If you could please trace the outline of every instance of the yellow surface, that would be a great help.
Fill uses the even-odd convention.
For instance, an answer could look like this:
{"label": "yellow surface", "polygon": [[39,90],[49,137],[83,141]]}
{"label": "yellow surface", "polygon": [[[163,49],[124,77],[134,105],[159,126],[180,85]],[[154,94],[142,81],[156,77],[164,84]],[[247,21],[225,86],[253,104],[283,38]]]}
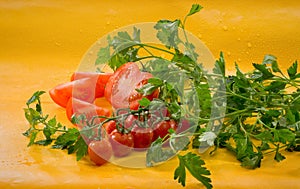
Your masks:
{"label": "yellow surface", "polygon": [[[175,159],[156,167],[144,169],[128,169],[109,164],[99,167],[94,166],[86,159],[76,162],[74,155],[67,155],[66,152],[38,146],[27,148],[28,139],[20,134],[28,128],[22,109],[28,97],[36,90],[48,90],[57,84],[68,80],[72,72],[76,70],[81,58],[89,47],[99,38],[114,29],[138,22],[154,22],[162,18],[171,19],[182,18],[193,3],[199,3],[205,7],[200,13],[190,18],[187,23],[187,29],[204,41],[216,58],[222,50],[228,63],[227,71],[232,71],[232,66],[235,61],[240,64],[243,70],[248,70],[250,62],[261,62],[264,54],[274,54],[283,68],[297,59],[300,60],[300,1],[233,1],[210,0],[204,1],[181,0],[171,1],[162,0],[116,1],[101,0],[97,1],[52,1],[48,0],[24,1],[13,0],[9,1],[0,0],[0,100],[0,188],[101,188],[183,188],[173,178],[173,171],[179,162]],[[265,157],[261,168],[254,170],[247,170],[241,167],[232,155],[221,150],[212,157],[207,154],[202,156],[212,174],[214,188],[300,188],[299,176],[300,174],[299,153],[284,153],[288,159],[276,164],[272,157]],[[52,115],[57,115],[58,120],[65,124],[70,125],[65,116],[64,110],[53,103],[47,94],[43,96],[44,111]],[[201,188],[204,187],[194,179],[188,175],[186,188]]]}

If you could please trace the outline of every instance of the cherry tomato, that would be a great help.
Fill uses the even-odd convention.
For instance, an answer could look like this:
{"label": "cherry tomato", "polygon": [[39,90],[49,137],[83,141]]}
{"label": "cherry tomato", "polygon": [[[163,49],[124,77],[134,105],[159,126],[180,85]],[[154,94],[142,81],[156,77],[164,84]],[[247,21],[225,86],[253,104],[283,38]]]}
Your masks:
{"label": "cherry tomato", "polygon": [[99,141],[93,141],[89,143],[88,148],[88,153],[91,161],[95,163],[95,164],[99,166],[102,165],[107,162],[111,158],[113,153],[112,151],[112,147],[110,143],[107,139],[103,139]]}
{"label": "cherry tomato", "polygon": [[113,130],[114,131],[116,128],[116,121],[112,120],[108,122],[103,125],[103,126],[105,129],[107,133],[107,134],[111,134]]}
{"label": "cherry tomato", "polygon": [[121,133],[116,129],[110,133],[109,137],[112,147],[114,156],[118,157],[122,157],[126,156],[130,154],[134,145],[133,137],[132,137],[131,133]]}
{"label": "cherry tomato", "polygon": [[134,142],[134,146],[135,150],[145,150],[150,147],[151,143],[152,143],[153,133],[152,129],[148,127],[146,128],[138,127],[137,125],[135,126],[134,126],[131,132],[131,133],[133,137]]}
{"label": "cherry tomato", "polygon": [[[187,119],[184,119],[180,120],[180,121],[177,125],[176,133],[179,134],[177,133],[181,133],[189,129],[190,127],[190,123]],[[192,132],[194,131],[189,131]]]}
{"label": "cherry tomato", "polygon": [[[78,116],[78,115],[83,114],[85,115],[87,119],[91,119],[94,116],[98,116],[96,115],[109,117],[111,114],[112,113],[108,109],[98,106],[97,106],[94,104],[83,101],[72,97],[73,98],[70,98],[67,104],[66,111],[67,116],[70,121],[73,114],[75,114]],[[102,120],[101,118],[100,120]]]}
{"label": "cherry tomato", "polygon": [[163,138],[169,133],[169,129],[171,129],[171,128],[175,130],[176,130],[177,125],[175,121],[171,119],[171,120],[166,121],[162,121],[153,126],[153,141],[155,141],[158,137]]}

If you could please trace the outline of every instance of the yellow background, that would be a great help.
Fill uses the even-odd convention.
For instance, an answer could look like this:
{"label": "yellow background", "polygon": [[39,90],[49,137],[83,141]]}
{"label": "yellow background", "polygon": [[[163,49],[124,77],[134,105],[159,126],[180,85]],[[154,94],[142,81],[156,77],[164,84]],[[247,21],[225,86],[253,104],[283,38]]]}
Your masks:
{"label": "yellow background", "polygon": [[[276,1],[236,1],[206,0],[202,1],[182,0],[168,1],[164,0],[114,1],[102,0],[96,1],[81,1],[77,0],[63,1],[48,0],[22,1],[14,0],[8,1],[0,0],[0,131],[0,188],[101,188],[182,188],[173,178],[173,171],[176,167],[178,162],[174,159],[157,167],[144,169],[128,169],[109,164],[99,167],[93,166],[87,158],[77,163],[74,155],[69,155],[65,152],[37,146],[27,148],[28,139],[20,134],[29,127],[22,112],[26,101],[35,90],[43,90],[47,91],[57,84],[68,81],[71,74],[76,70],[81,59],[87,50],[95,41],[111,31],[120,27],[140,22],[155,22],[161,19],[170,19],[183,18],[189,10],[193,3],[200,3],[204,8],[201,12],[190,17],[185,28],[201,39],[217,58],[220,51],[224,52],[227,63],[227,71],[232,72],[234,62],[238,63],[243,71],[248,71],[252,62],[260,63],[265,54],[272,54],[278,57],[280,68],[285,68],[300,57],[300,2],[280,0]],[[207,153],[202,156],[212,174],[213,185],[218,188],[300,188],[299,177],[300,173],[299,154],[284,152],[287,159],[280,163],[275,162],[272,156],[265,156],[261,168],[254,170],[247,170],[241,167],[232,155],[221,150],[211,157]],[[70,126],[63,109],[54,104],[46,93],[42,99],[44,106],[44,111],[52,116],[56,115],[58,120],[65,124]],[[189,175],[186,188],[199,188],[204,187]]]}

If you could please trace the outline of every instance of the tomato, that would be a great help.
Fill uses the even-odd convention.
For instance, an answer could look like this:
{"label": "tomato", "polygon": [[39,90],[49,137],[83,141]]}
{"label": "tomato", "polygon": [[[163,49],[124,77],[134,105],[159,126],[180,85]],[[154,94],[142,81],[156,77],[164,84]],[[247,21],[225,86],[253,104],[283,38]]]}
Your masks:
{"label": "tomato", "polygon": [[[75,114],[78,116],[78,115],[83,114],[85,115],[87,119],[91,119],[94,116],[104,116],[109,117],[111,114],[110,110],[106,108],[101,107],[94,104],[83,101],[75,98],[71,97],[67,103],[66,112],[68,119],[71,120],[72,115]],[[101,118],[100,120],[102,120]]]}
{"label": "tomato", "polygon": [[150,147],[151,143],[152,143],[153,133],[152,129],[148,127],[147,128],[143,128],[136,125],[137,126],[134,126],[131,132],[131,133],[133,137],[134,142],[134,146],[135,150],[145,150]]}
{"label": "tomato", "polygon": [[87,78],[83,78],[83,79],[73,81],[57,85],[49,91],[49,93],[53,101],[57,104],[65,108],[69,99],[72,96],[81,100],[88,102],[92,102],[96,99],[94,98],[100,97],[100,96],[96,94],[100,94],[99,89],[95,88],[96,84],[92,79]]}
{"label": "tomato", "polygon": [[130,94],[128,98],[129,104],[130,109],[135,110],[137,110],[139,107],[139,103],[138,101],[142,99],[144,97],[148,98],[149,100],[153,100],[153,99],[158,97],[160,91],[156,90],[151,94],[146,96],[144,96],[140,93],[137,92],[136,89],[139,89],[144,85],[148,83],[148,79],[154,76],[151,74],[147,72],[141,72],[142,78],[142,80],[138,83],[136,85],[134,88],[134,89]]}
{"label": "tomato", "polygon": [[114,131],[116,128],[116,121],[112,120],[108,122],[103,125],[103,128],[106,130],[107,134],[111,134],[113,130]]}
{"label": "tomato", "polygon": [[77,72],[73,73],[70,79],[72,81],[81,79],[86,78],[88,78],[94,82],[92,83],[96,83],[95,88],[95,96],[96,98],[103,97],[104,95],[104,93],[105,87],[109,79],[112,75],[112,73],[105,73],[87,72]]}
{"label": "tomato", "polygon": [[172,128],[172,129],[176,130],[177,129],[177,125],[175,121],[171,119],[172,120],[165,121],[165,120],[160,122],[153,126],[153,141],[155,141],[158,137],[163,138],[170,132],[168,130]]}
{"label": "tomato", "polygon": [[[181,133],[189,129],[190,127],[190,122],[186,119],[182,119],[178,124],[176,131],[177,135],[179,133]],[[194,132],[192,131],[190,130],[190,132]]]}
{"label": "tomato", "polygon": [[[126,108],[130,107],[132,109],[137,109],[139,105],[138,101],[142,98],[142,95],[137,92],[136,89],[141,87],[147,82],[149,78],[153,77],[152,74],[145,72],[141,72],[136,64],[132,62],[124,64],[116,70],[114,74],[110,77],[107,83],[104,93],[105,98],[108,100],[115,109],[122,108]],[[153,100],[154,96],[153,95],[149,95],[149,99]],[[154,95],[158,96],[158,93]]]}
{"label": "tomato", "polygon": [[132,137],[131,133],[121,133],[116,129],[110,133],[109,137],[112,147],[114,156],[118,157],[122,157],[126,156],[130,154],[134,145],[133,137]]}
{"label": "tomato", "polygon": [[107,139],[103,139],[99,141],[93,141],[89,143],[88,148],[88,154],[90,158],[90,160],[99,166],[102,165],[107,162],[111,158],[113,153],[112,151],[112,147],[110,143]]}
{"label": "tomato", "polygon": [[71,79],[71,81],[80,79],[85,78],[97,78],[97,83],[102,84],[106,84],[109,79],[113,74],[111,73],[104,73],[88,72],[74,72],[71,76],[70,81]]}
{"label": "tomato", "polygon": [[106,85],[104,93],[104,97],[110,102],[111,102],[112,94],[113,91],[119,83],[118,83],[122,75],[125,75],[126,73],[130,73],[130,71],[133,73],[129,75],[133,78],[134,78],[134,74],[140,71],[137,65],[133,62],[129,62],[129,63],[124,64],[117,69],[114,73],[109,79]]}

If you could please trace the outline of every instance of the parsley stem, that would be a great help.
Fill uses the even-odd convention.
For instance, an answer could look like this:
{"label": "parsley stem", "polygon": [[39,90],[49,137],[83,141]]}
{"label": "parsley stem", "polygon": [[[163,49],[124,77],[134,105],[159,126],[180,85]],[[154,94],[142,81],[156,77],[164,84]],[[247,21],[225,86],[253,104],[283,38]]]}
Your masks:
{"label": "parsley stem", "polygon": [[169,53],[167,54],[175,55],[175,53],[165,49],[151,45],[143,43],[138,43],[140,44],[136,44],[142,47],[147,47],[158,50],[164,52]]}

